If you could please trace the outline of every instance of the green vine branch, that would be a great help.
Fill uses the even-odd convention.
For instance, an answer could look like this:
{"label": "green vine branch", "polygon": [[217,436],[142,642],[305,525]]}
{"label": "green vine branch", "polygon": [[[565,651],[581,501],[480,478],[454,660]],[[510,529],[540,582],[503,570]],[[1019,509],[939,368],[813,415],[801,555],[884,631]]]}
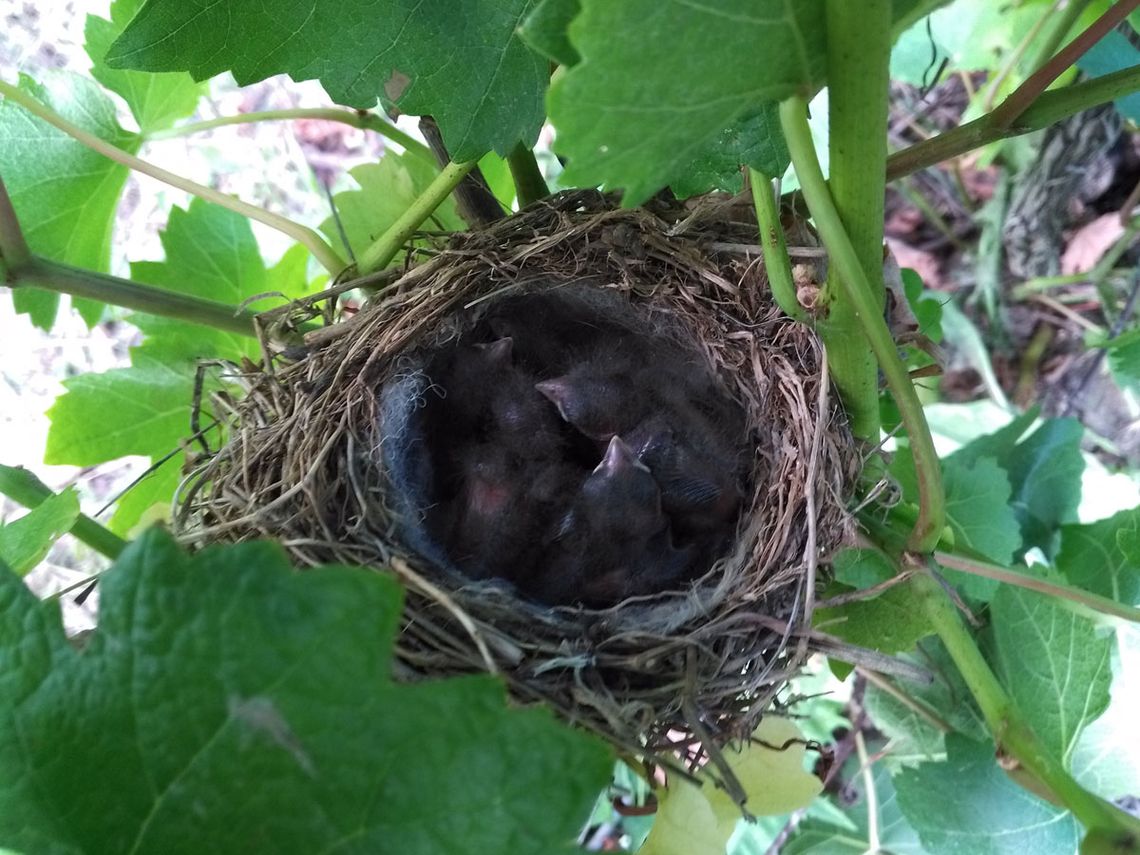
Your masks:
{"label": "green vine branch", "polygon": [[421,142],[370,111],[349,110],[340,108],[294,108],[277,110],[258,111],[187,123],[172,128],[149,132],[144,135],[147,140],[154,141],[179,138],[225,126],[270,121],[290,121],[310,119],[338,122],[360,129],[373,131],[398,144],[409,152],[428,161],[434,166],[435,160],[431,150]]}
{"label": "green vine branch", "polygon": [[507,157],[508,165],[515,185],[519,209],[524,208],[533,203],[550,195],[550,191],[540,170],[533,152],[528,146],[520,142]]}
{"label": "green vine branch", "polygon": [[1128,14],[1140,6],[1140,0],[1119,0],[1071,42],[1041,65],[996,108],[986,117],[995,129],[1009,128],[1045,91],[1053,82],[1110,31],[1127,18]]}
{"label": "green vine branch", "polygon": [[358,262],[358,274],[365,275],[386,267],[420,226],[451,193],[459,183],[476,165],[475,160],[464,163],[449,162],[432,182],[384,233],[360,255]]}
{"label": "green vine branch", "polygon": [[1093,79],[1039,94],[1031,105],[1019,114],[1010,126],[1000,127],[994,124],[992,117],[996,111],[888,156],[886,166],[886,180],[891,181],[967,153],[995,141],[1041,130],[1067,117],[1132,93],[1140,88],[1140,64]]}
{"label": "green vine branch", "polygon": [[[908,542],[909,548],[922,553],[931,551],[939,539],[944,525],[945,505],[940,465],[918,396],[898,353],[871,285],[836,209],[816,155],[807,119],[806,104],[802,96],[794,96],[781,103],[779,110],[782,127],[803,194],[848,301],[892,392],[910,440],[916,468],[920,503],[919,515]],[[827,337],[836,334],[821,327],[821,334],[832,353],[832,344]],[[877,405],[876,388],[872,387],[870,394]]]}
{"label": "green vine branch", "polygon": [[943,642],[979,706],[988,727],[1001,751],[1013,757],[1042,783],[1087,829],[1107,830],[1122,844],[1121,852],[1132,852],[1140,842],[1140,823],[1109,803],[1084,790],[1042,744],[1025,721],[985,660],[954,606],[936,580],[930,574],[919,572],[908,583],[923,611]]}
{"label": "green vine branch", "polygon": [[810,318],[798,301],[792,270],[771,177],[749,168],[749,180],[760,233],[760,242],[763,248],[762,256],[772,293],[777,304],[786,315],[803,323],[810,323]]}
{"label": "green vine branch", "polygon": [[[885,134],[867,133],[867,127],[887,127],[888,64],[892,7],[890,0],[865,0],[857,5],[844,0],[827,0],[825,7],[829,77],[829,147],[831,167],[830,198],[862,271],[867,295],[881,316],[886,295],[882,280],[886,142]],[[818,302],[827,312],[821,325],[828,347],[833,379],[847,407],[853,433],[872,443],[878,443],[881,424],[878,396],[878,375],[875,357],[864,344],[857,302],[843,298],[842,271],[832,264]]]}
{"label": "green vine branch", "polygon": [[42,258],[30,252],[6,187],[0,178],[0,253],[4,266],[4,283],[13,288],[31,286],[115,305],[141,312],[184,320],[243,335],[257,336],[253,312],[213,301],[173,292],[105,274],[90,271]]}
{"label": "green vine branch", "polygon": [[319,262],[334,276],[345,268],[346,264],[325,240],[314,230],[173,173],[137,157],[74,125],[27,93],[4,81],[0,81],[0,94],[89,148],[117,163],[223,207],[282,232],[308,248]]}
{"label": "green vine branch", "polygon": [[[34,474],[25,468],[0,465],[0,493],[20,505],[29,509],[36,508],[53,495],[53,491]],[[69,531],[76,538],[99,553],[114,560],[128,546],[127,542],[85,514],[80,514]]]}
{"label": "green vine branch", "polygon": [[1043,578],[991,563],[946,552],[934,552],[934,560],[942,566],[1045,594],[1080,605],[1097,612],[1135,622],[1140,623],[1140,609],[1081,589],[1047,580]]}

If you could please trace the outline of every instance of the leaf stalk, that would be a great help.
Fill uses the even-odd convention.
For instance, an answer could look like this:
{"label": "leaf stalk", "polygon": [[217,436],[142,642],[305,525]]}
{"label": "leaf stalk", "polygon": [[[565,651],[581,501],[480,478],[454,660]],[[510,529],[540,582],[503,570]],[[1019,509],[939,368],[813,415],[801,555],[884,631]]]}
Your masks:
{"label": "leaf stalk", "polygon": [[[1075,817],[1089,829],[1105,829],[1120,835],[1120,839],[1134,847],[1140,842],[1140,824],[1116,807],[1084,790],[1042,744],[1023,718],[989,666],[950,600],[935,579],[927,573],[917,573],[909,583],[920,606],[943,642],[980,708],[988,727],[1001,751],[1017,759],[1023,767],[1040,780]],[[1130,847],[1119,851],[1133,851]]]}
{"label": "leaf stalk", "polygon": [[1056,90],[1043,92],[1008,127],[998,127],[992,123],[992,113],[897,152],[887,158],[886,177],[888,182],[962,155],[995,141],[1037,131],[1077,113],[1130,94],[1140,88],[1140,65],[1130,67]]}
{"label": "leaf stalk", "polygon": [[364,275],[386,267],[419,227],[451,193],[459,183],[476,165],[476,160],[463,163],[449,162],[431,183],[386,231],[361,254],[358,264],[358,273]]}
{"label": "leaf stalk", "polygon": [[[812,142],[804,97],[794,96],[781,103],[779,109],[781,124],[804,196],[846,297],[894,396],[911,444],[916,468],[920,503],[920,511],[908,543],[910,550],[929,553],[940,539],[945,517],[945,504],[940,465],[918,396],[898,353],[859,258],[833,202]],[[836,332],[821,325],[821,333],[830,352],[834,353],[829,336],[853,336],[846,330]],[[876,386],[867,393],[877,402]]]}
{"label": "leaf stalk", "polygon": [[516,190],[519,209],[524,208],[537,201],[550,195],[550,191],[540,170],[533,152],[528,146],[520,142],[507,157],[508,164]]}
{"label": "leaf stalk", "polygon": [[798,301],[791,264],[781,223],[772,178],[749,167],[749,180],[760,233],[760,242],[763,248],[762,256],[770,287],[777,304],[786,315],[802,323],[810,323],[811,319]]}
{"label": "leaf stalk", "polygon": [[[48,487],[33,473],[23,467],[11,467],[0,464],[0,492],[18,504],[29,509],[34,509],[53,495],[53,491]],[[99,553],[113,560],[126,548],[128,542],[112,532],[85,514],[80,514],[69,531],[76,538]]]}
{"label": "leaf stalk", "polygon": [[430,148],[371,111],[332,108],[297,108],[251,112],[188,123],[144,134],[147,141],[154,141],[179,138],[225,126],[270,121],[290,121],[310,119],[338,122],[360,129],[373,131],[396,143],[409,152],[435,165],[435,160]]}
{"label": "leaf stalk", "polygon": [[280,231],[307,247],[333,277],[345,268],[346,264],[325,240],[314,230],[166,170],[127,152],[86,131],[70,122],[26,92],[0,80],[0,94],[18,104],[29,112],[96,152],[113,161],[134,170]]}

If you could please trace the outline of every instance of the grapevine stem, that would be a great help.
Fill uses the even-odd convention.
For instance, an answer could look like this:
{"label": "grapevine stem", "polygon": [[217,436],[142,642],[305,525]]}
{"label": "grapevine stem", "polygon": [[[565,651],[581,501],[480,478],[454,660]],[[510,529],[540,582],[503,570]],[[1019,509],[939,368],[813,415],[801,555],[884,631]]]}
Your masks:
{"label": "grapevine stem", "polygon": [[760,239],[763,249],[762,256],[771,289],[777,304],[789,317],[804,323],[810,322],[807,313],[798,302],[792,271],[771,177],[750,168],[749,173],[750,184],[760,232]]}
{"label": "grapevine stem", "polygon": [[529,147],[519,142],[508,157],[508,165],[515,185],[519,209],[524,208],[536,201],[551,195],[549,189],[539,168],[533,152]]}
{"label": "grapevine stem", "polygon": [[[0,492],[18,504],[33,510],[53,495],[53,491],[48,487],[33,473],[22,467],[12,467],[0,465]],[[128,546],[127,542],[85,514],[80,514],[70,529],[70,533],[83,543],[110,559],[115,559]]]}
{"label": "grapevine stem", "polygon": [[945,507],[940,465],[918,396],[901,361],[867,277],[833,202],[816,154],[807,121],[806,104],[802,96],[794,96],[781,103],[779,108],[781,123],[802,191],[849,303],[882,370],[896,402],[910,441],[915,462],[920,502],[919,515],[908,542],[911,550],[928,553],[938,541],[944,525]]}
{"label": "grapevine stem", "polygon": [[141,159],[109,143],[71,123],[26,92],[0,80],[0,94],[17,103],[34,115],[96,152],[117,163],[276,229],[308,247],[320,263],[333,275],[340,273],[347,265],[316,231],[292,221],[190,180]]}
{"label": "grapevine stem", "polygon": [[[887,127],[888,64],[892,7],[890,0],[865,0],[859,4],[843,0],[826,0],[827,54],[829,73],[829,144],[831,167],[830,197],[865,277],[867,294],[881,315],[885,297],[882,281],[886,135],[867,133],[867,127]],[[857,304],[842,297],[841,272],[832,265],[818,301],[826,313],[820,327],[828,347],[833,378],[850,417],[852,433],[865,440],[877,444],[881,427],[876,360],[863,341]]]}
{"label": "grapevine stem", "polygon": [[386,267],[416,230],[447,197],[475,165],[475,160],[464,163],[449,162],[425,190],[382,235],[361,254],[358,265],[359,274],[364,275]]}
{"label": "grapevine stem", "polygon": [[159,130],[145,134],[146,139],[152,141],[178,138],[224,126],[269,121],[292,121],[302,119],[313,119],[337,122],[361,129],[374,131],[396,143],[412,154],[425,159],[434,165],[436,160],[427,146],[372,112],[331,108],[294,108],[243,113],[183,124],[172,128]]}
{"label": "grapevine stem", "polygon": [[1116,26],[1126,19],[1129,13],[1140,6],[1140,0],[1119,0],[1079,35],[1037,69],[987,117],[994,128],[1003,129],[1010,127],[1064,71],[1070,67],[1098,41]]}
{"label": "grapevine stem", "polygon": [[[1135,847],[1138,838],[1136,821],[1110,804],[1084,790],[1041,743],[1022,717],[990,668],[948,597],[933,577],[925,573],[918,573],[911,580],[912,589],[926,616],[942,640],[982,711],[987,726],[1001,750],[1015,758],[1036,777],[1089,829],[1108,829],[1128,836],[1121,841]],[[1133,851],[1128,845],[1118,851]]]}
{"label": "grapevine stem", "polygon": [[13,288],[30,286],[113,304],[138,311],[202,324],[233,333],[256,336],[253,312],[214,301],[177,293],[49,260],[30,253],[6,188],[0,178],[0,252],[6,267],[5,282]]}
{"label": "grapevine stem", "polygon": [[938,564],[975,575],[1043,593],[1082,605],[1101,613],[1140,623],[1140,608],[1133,607],[1087,591],[1054,582],[994,564],[945,552],[935,552],[934,557]]}
{"label": "grapevine stem", "polygon": [[991,119],[1004,104],[992,113],[895,153],[887,159],[886,179],[891,181],[961,155],[995,141],[1040,130],[1067,117],[1134,92],[1140,87],[1140,64],[1056,90],[1044,92],[1007,127],[997,127]]}

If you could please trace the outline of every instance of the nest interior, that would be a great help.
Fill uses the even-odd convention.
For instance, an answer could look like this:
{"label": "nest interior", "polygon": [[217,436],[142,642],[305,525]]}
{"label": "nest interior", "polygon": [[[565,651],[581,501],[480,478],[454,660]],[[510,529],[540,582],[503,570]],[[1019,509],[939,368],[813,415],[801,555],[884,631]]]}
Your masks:
{"label": "nest interior", "polygon": [[[391,569],[407,589],[403,625],[396,642],[397,676],[407,679],[485,671],[502,675],[516,701],[546,701],[568,722],[588,727],[625,751],[677,768],[752,730],[805,652],[788,638],[799,620],[817,559],[850,538],[850,521],[844,508],[862,460],[826,390],[821,350],[813,332],[785,317],[771,301],[754,240],[755,228],[729,204],[623,210],[598,192],[574,192],[552,197],[484,230],[456,235],[447,248],[407,272],[354,316],[312,336],[306,356],[245,375],[248,393],[235,407],[228,442],[197,469],[185,483],[175,523],[180,538],[194,546],[272,536],[282,542],[301,566],[337,561]],[[552,607],[519,598],[507,584],[469,579],[454,568],[415,519],[424,504],[425,465],[414,428],[433,349],[460,339],[498,306],[539,295],[582,293],[586,289],[617,318],[670,338],[704,360],[725,395],[739,404],[747,418],[748,494],[730,546],[709,569],[682,589],[632,598],[610,608]]]}

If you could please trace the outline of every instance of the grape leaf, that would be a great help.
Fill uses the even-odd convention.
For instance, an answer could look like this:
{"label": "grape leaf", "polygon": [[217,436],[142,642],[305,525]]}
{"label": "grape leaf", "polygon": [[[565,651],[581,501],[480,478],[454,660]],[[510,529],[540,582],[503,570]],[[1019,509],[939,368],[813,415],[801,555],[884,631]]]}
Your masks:
{"label": "grape leaf", "polygon": [[1081,479],[1085,464],[1080,448],[1083,428],[1075,419],[1049,419],[1042,422],[1028,436],[1023,436],[1037,414],[1031,410],[995,433],[978,439],[946,458],[944,467],[954,463],[971,465],[981,457],[993,457],[1007,473],[1012,491],[1011,504],[1020,523],[1024,550],[1037,545],[1048,555],[1054,554],[1057,528],[1064,523],[1075,521],[1081,494]]}
{"label": "grape leaf", "polygon": [[[829,815],[812,809],[804,821],[799,824],[791,837],[778,851],[783,855],[863,855],[876,851],[898,855],[924,855],[917,834],[901,813],[895,788],[887,768],[880,762],[864,773],[856,768],[852,774],[845,775],[844,798],[851,800],[842,811],[832,810]],[[867,799],[867,777],[874,792],[874,802]],[[874,825],[870,824],[869,809],[873,805],[875,810]]]}
{"label": "grape leaf", "polygon": [[696,160],[680,172],[680,177],[670,183],[670,187],[677,197],[685,198],[713,190],[739,192],[743,186],[742,164],[748,164],[771,176],[781,176],[791,160],[780,128],[777,103],[764,104],[753,116],[732,123],[708,144]]}
{"label": "grape leaf", "polygon": [[[780,751],[767,746],[782,746],[789,740],[802,740],[802,735],[791,720],[770,715],[764,718],[752,737],[765,743],[752,742],[739,751],[725,749],[725,758],[738,777],[748,797],[744,808],[753,815],[767,815],[787,812],[806,806],[822,789],[822,781],[803,770],[805,748],[799,741]],[[741,817],[741,809],[725,791],[707,783],[701,787],[677,776],[660,799],[658,813],[652,829],[640,852],[644,855],[688,855],[695,852],[721,852]]]}
{"label": "grape leaf", "polygon": [[813,615],[813,625],[822,631],[857,645],[889,653],[911,650],[918,640],[931,634],[933,630],[919,608],[914,608],[914,600],[906,585],[902,584],[890,588],[872,599],[850,602],[838,607],[816,609]]}
{"label": "grape leaf", "polygon": [[557,63],[567,66],[573,66],[580,60],[580,56],[569,40],[567,32],[570,23],[580,10],[580,0],[539,0],[523,23],[518,34],[533,50]]}
{"label": "grape leaf", "polygon": [[[0,170],[31,251],[42,256],[93,271],[109,270],[111,237],[116,206],[127,176],[127,168],[113,163],[7,99],[0,99]],[[116,146],[132,153],[138,150],[139,137],[120,128],[113,103],[95,83],[77,75],[60,72],[45,72],[41,83],[21,74],[19,87],[75,125]],[[35,325],[50,331],[58,310],[59,294],[22,285],[11,292],[16,311],[28,314]],[[104,304],[75,298],[72,303],[89,324],[95,323],[102,314]]]}
{"label": "grape leaf", "polygon": [[30,852],[410,852],[564,852],[611,770],[611,755],[596,739],[558,725],[546,709],[508,710],[501,683],[488,677],[467,677],[399,685],[390,679],[389,652],[400,621],[400,588],[391,578],[357,568],[327,567],[294,574],[278,546],[262,543],[207,549],[189,558],[158,528],[131,545],[101,581],[100,624],[81,655],[67,644],[55,605],[39,603],[10,572],[0,577],[0,840]]}
{"label": "grape leaf", "polygon": [[1118,513],[1107,519],[1083,525],[1066,525],[1061,528],[1061,544],[1056,561],[1057,568],[1071,584],[1128,605],[1140,605],[1140,558],[1135,547],[1137,533],[1140,529],[1140,508]]}
{"label": "grape leaf", "polygon": [[[358,255],[389,228],[436,176],[439,172],[431,163],[411,153],[396,154],[389,151],[376,163],[363,164],[348,170],[361,189],[344,191],[335,195],[334,200],[345,234],[354,253]],[[458,215],[453,198],[448,197],[435,211],[425,227],[447,230],[463,230],[466,226]],[[334,220],[331,216],[319,228],[338,246],[343,240]],[[394,265],[403,263],[403,252],[391,261]]]}
{"label": "grape leaf", "polygon": [[832,561],[834,577],[836,581],[857,588],[869,588],[894,576],[896,572],[887,558],[875,549],[854,549],[848,548],[838,553]]}
{"label": "grape leaf", "polygon": [[[411,3],[404,0],[314,0],[308,3],[266,4],[258,0],[197,4],[176,0],[149,0],[110,48],[105,59],[109,67],[156,71],[189,71],[197,81],[229,70],[242,86],[283,72],[298,81],[317,78],[334,101],[360,108],[372,108],[378,99],[410,115],[432,114],[439,125],[445,142],[455,161],[474,160],[492,148],[505,157],[518,142],[533,144],[543,121],[542,98],[550,75],[547,61],[527,48],[516,33],[533,0],[487,0],[476,5]],[[204,33],[217,33],[219,38],[201,38]]]}
{"label": "grape leaf", "polygon": [[1070,814],[1036,797],[1009,779],[995,763],[993,745],[972,740],[958,734],[947,734],[946,741],[948,760],[940,762],[928,762],[902,771],[893,778],[902,812],[917,831],[924,847],[933,855],[1024,855],[1028,853],[1075,853],[1079,840],[1079,827]]}
{"label": "grape leaf", "polygon": [[[929,685],[906,683],[899,687],[907,696],[925,707],[927,712],[951,727],[956,732],[978,739],[987,739],[988,732],[982,716],[959,672],[942,643],[936,637],[919,642],[917,653],[902,657],[933,673],[934,679]],[[891,739],[884,753],[884,761],[892,770],[924,760],[941,759],[945,756],[945,731],[922,715],[873,683],[867,683],[863,705],[877,728]]]}
{"label": "grape leaf", "polygon": [[185,73],[156,73],[128,71],[109,68],[103,61],[109,48],[141,6],[144,0],[115,0],[110,7],[110,21],[92,14],[87,16],[85,29],[86,51],[92,62],[91,75],[105,87],[124,98],[143,134],[169,127],[177,120],[192,114],[206,89],[204,84],[197,83]]}
{"label": "grape leaf", "polygon": [[[968,466],[962,466],[949,457],[943,465],[947,523],[954,534],[956,545],[966,547],[998,564],[1009,564],[1021,544],[1021,533],[1016,514],[1010,504],[1010,487],[1007,475],[992,458],[984,457]],[[988,601],[1000,587],[998,581],[943,567],[943,575],[965,595],[981,601]]]}
{"label": "grape leaf", "polygon": [[1140,329],[1133,329],[1101,344],[1107,349],[1109,367],[1116,381],[1121,387],[1135,389],[1140,382]]}
{"label": "grape leaf", "polygon": [[1140,707],[1140,627],[1132,624],[1118,626],[1115,633],[1117,642],[1112,659],[1111,701],[1107,710],[1083,730],[1073,752],[1071,766],[1073,776],[1082,786],[1103,798],[1113,800],[1140,793],[1140,741],[1135,738],[1136,712]]}
{"label": "grape leaf", "polygon": [[[131,318],[149,337],[131,352],[131,367],[98,374],[79,375],[64,382],[66,392],[58,398],[49,412],[51,420],[44,461],[87,466],[131,454],[144,455],[156,460],[174,454],[136,490],[122,499],[110,525],[117,533],[126,533],[152,505],[168,501],[180,477],[185,455],[179,450],[181,441],[191,434],[191,417],[197,363],[203,359],[235,360],[258,353],[256,339],[163,318],[137,315]],[[236,306],[252,296],[276,291],[286,296],[297,296],[305,287],[303,268],[296,263],[302,250],[290,250],[274,268],[266,270],[248,221],[234,212],[194,199],[186,211],[174,208],[161,238],[166,255],[165,262],[135,262],[131,274],[138,280],[179,292],[213,299]],[[203,428],[211,423],[208,402],[200,420]]]}
{"label": "grape leaf", "polygon": [[[548,95],[549,113],[558,131],[556,147],[569,158],[565,182],[625,188],[624,204],[638,205],[661,187],[684,181],[689,170],[716,150],[724,132],[782,98],[821,79],[824,56],[822,3],[817,0],[728,0],[714,5],[691,3],[660,4],[654,0],[582,0],[582,11],[569,26],[570,39],[583,61],[561,73]],[[747,163],[775,175],[783,140],[762,139]]]}
{"label": "grape leaf", "polygon": [[73,526],[80,512],[77,492],[71,487],[45,499],[42,503],[17,520],[0,525],[0,561],[6,564],[18,574],[25,574],[39,564],[47,555],[53,544]]}
{"label": "grape leaf", "polygon": [[1103,713],[1109,702],[1111,639],[1096,630],[1091,622],[1047,596],[1006,585],[1000,589],[990,604],[995,665],[1018,708],[1046,748],[1068,766],[1074,746],[1083,728]]}

